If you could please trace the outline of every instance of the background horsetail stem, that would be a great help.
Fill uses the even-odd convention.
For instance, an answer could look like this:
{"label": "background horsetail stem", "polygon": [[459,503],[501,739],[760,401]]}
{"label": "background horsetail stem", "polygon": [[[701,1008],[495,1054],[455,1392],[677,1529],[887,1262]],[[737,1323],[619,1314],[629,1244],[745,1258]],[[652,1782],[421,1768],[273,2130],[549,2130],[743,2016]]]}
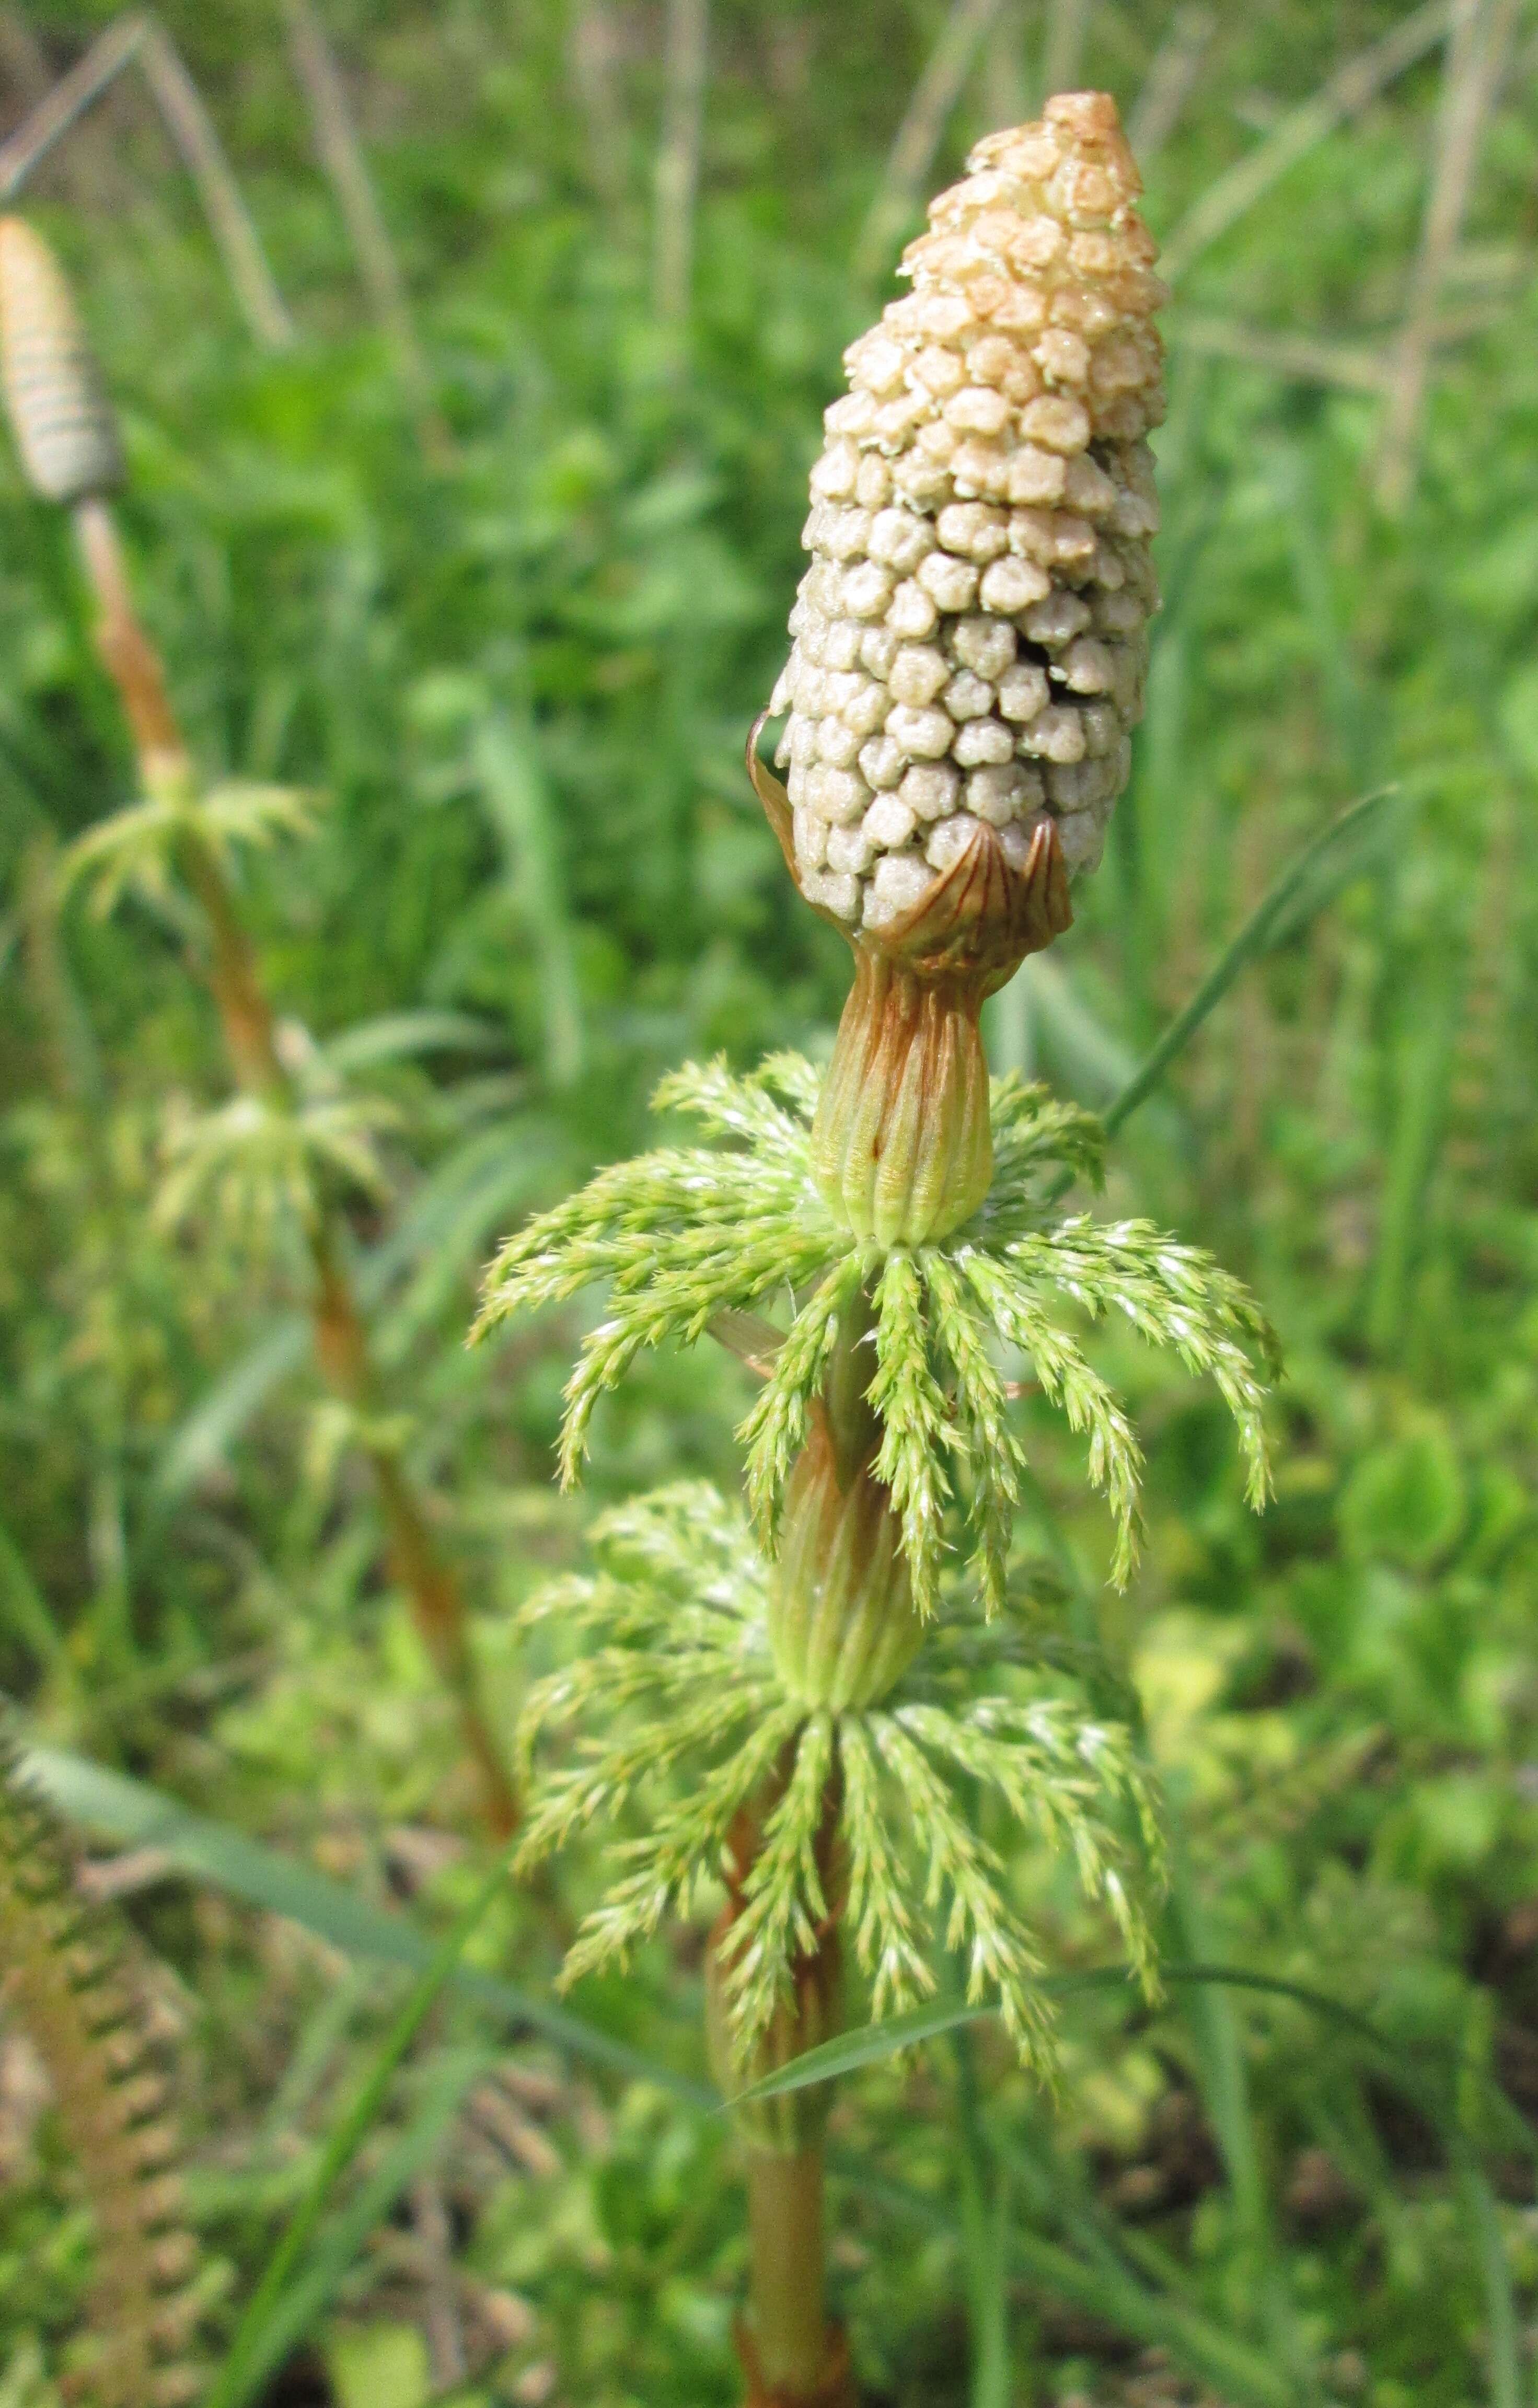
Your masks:
{"label": "background horsetail stem", "polygon": [[[394,1447],[363,1441],[374,1472],[392,1571],[409,1597],[418,1634],[437,1671],[456,1698],[464,1746],[477,1771],[486,1823],[495,1835],[505,1839],[518,1825],[518,1799],[481,1702],[463,1597],[454,1572],[438,1550],[414,1484]],[[80,551],[98,607],[98,641],[104,662],[117,685],[132,732],[146,789],[151,796],[193,776],[190,756],[169,704],[159,658],[137,618],[108,504],[93,496],[74,506]],[[241,1088],[270,1102],[289,1098],[292,1084],[277,1050],[271,1010],[232,888],[215,852],[194,831],[183,841],[180,865],[206,919],[210,945],[209,982],[234,1073]],[[311,1216],[306,1232],[315,1284],[311,1308],[317,1360],[333,1392],[366,1418],[373,1418],[379,1402],[366,1325],[341,1255],[336,1215],[322,1204]]]}
{"label": "background horsetail stem", "polygon": [[[35,492],[70,510],[83,566],[96,606],[97,648],[122,698],[147,797],[182,816],[177,863],[203,912],[209,946],[208,977],[237,1084],[269,1106],[286,1108],[296,1099],[277,1046],[272,1015],[254,950],[219,853],[195,822],[196,772],[169,697],[162,663],[138,617],[108,498],[123,479],[114,416],[66,279],[50,247],[22,219],[0,218],[0,381],[22,465]],[[374,1467],[392,1569],[410,1599],[419,1633],[435,1667],[457,1700],[465,1745],[479,1773],[488,1824],[502,1838],[516,1827],[518,1802],[480,1703],[464,1604],[453,1572],[436,1548],[424,1509],[395,1448],[365,1436],[364,1448]],[[305,1216],[315,1286],[313,1319],[320,1368],[334,1390],[369,1426],[378,1426],[378,1399],[367,1333],[344,1263],[338,1214],[317,1198]]]}

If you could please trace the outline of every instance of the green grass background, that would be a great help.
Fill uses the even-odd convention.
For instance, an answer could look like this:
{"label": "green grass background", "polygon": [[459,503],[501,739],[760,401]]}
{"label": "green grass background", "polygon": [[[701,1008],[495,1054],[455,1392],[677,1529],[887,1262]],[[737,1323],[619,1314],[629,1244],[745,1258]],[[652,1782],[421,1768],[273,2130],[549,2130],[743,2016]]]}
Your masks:
{"label": "green grass background", "polygon": [[[1109,854],[1070,936],[992,1008],[995,1062],[1103,1104],[1285,865],[1353,796],[1397,786],[1316,910],[1293,914],[1116,1144],[1116,1207],[1148,1211],[1212,1247],[1254,1284],[1282,1331],[1277,1499],[1263,1521],[1244,1512],[1220,1407],[1130,1348],[1098,1341],[1134,1399],[1149,1454],[1150,1541],[1125,1599],[1072,1443],[1027,1407],[1036,1477],[1018,1533],[1056,1568],[1068,1624],[1099,1631],[1132,1666],[1183,1832],[1170,1947],[1302,1985],[1370,2016],[1387,2057],[1277,1995],[1197,1987],[1151,2018],[1096,1994],[1067,2008],[1060,2096],[1032,2098],[990,2038],[877,2067],[850,2085],[836,2119],[836,2289],[872,2402],[1366,2401],[1373,2408],[1513,2407],[1535,2397],[1538,2223],[1524,2117],[1538,2105],[1538,14],[1512,7],[1508,68],[1484,131],[1455,257],[1438,296],[1413,492],[1398,512],[1376,498],[1387,385],[1407,313],[1441,126],[1445,50],[1435,44],[1186,259],[1169,314],[1171,407],[1150,707]],[[450,451],[424,450],[418,400],[373,315],[266,0],[168,0],[300,334],[264,351],[238,310],[142,87],[128,79],[37,177],[37,217],[76,274],[116,394],[133,469],[122,507],[145,610],[208,772],[281,779],[323,790],[318,834],[250,869],[245,898],[294,1043],[309,1042],[401,1111],[391,1212],[359,1212],[362,1271],[414,1450],[465,1565],[488,1676],[505,1712],[520,1680],[506,1611],[532,1581],[576,1559],[593,1505],[676,1472],[735,1478],[731,1426],[748,1390],[725,1356],[663,1358],[601,1412],[586,1497],[563,1501],[548,1481],[569,1316],[468,1355],[462,1344],[479,1268],[495,1239],[597,1163],[642,1143],[655,1078],[690,1054],[828,1044],[847,970],[841,942],[798,906],[740,766],[798,577],[805,482],[843,348],[893,288],[855,265],[897,127],[948,13],[932,0],[714,0],[686,322],[659,318],[654,181],[663,108],[663,10],[611,0],[611,123],[595,122],[561,0],[325,1],[326,19],[398,257]],[[0,1680],[66,1750],[147,1781],[429,1927],[474,1887],[470,1801],[449,1716],[389,1586],[366,1484],[307,1368],[298,1266],[243,1257],[213,1227],[158,1233],[151,1208],[167,1114],[218,1098],[222,1060],[172,912],[59,923],[39,904],[51,853],[133,794],[111,690],[94,665],[66,531],[0,460]],[[623,2086],[541,2042],[518,2042],[511,2154],[473,2114],[505,2042],[467,1998],[452,2000],[406,2063],[387,2114],[325,2228],[335,2277],[266,2396],[413,2408],[446,2385],[433,2318],[447,2296],[484,2402],[725,2403],[735,2397],[729,2328],[743,2247],[721,2123],[654,2082]],[[151,1862],[126,1877],[175,2035],[196,2179],[193,2197],[227,2318],[384,2025],[390,1977]],[[1389,0],[1264,0],[1212,11],[1200,73],[1149,167],[1148,215],[1161,239],[1346,62],[1412,18]],[[0,2096],[0,2403],[50,2403],[91,2244],[46,2119]],[[1172,30],[1166,0],[999,1],[949,111],[927,182],[947,180],[969,139],[1030,108],[1058,43],[1127,110]],[[630,1985],[591,1985],[579,2008],[674,2070],[697,2072],[698,1950],[686,1934],[656,1949]],[[0,45],[11,123],[109,19],[58,0],[13,13]],[[553,1969],[539,1918],[500,1909],[475,1943],[543,1994]],[[1105,1954],[1040,1865],[1019,1868],[1066,1965]],[[447,2275],[424,2201],[447,2200]]]}

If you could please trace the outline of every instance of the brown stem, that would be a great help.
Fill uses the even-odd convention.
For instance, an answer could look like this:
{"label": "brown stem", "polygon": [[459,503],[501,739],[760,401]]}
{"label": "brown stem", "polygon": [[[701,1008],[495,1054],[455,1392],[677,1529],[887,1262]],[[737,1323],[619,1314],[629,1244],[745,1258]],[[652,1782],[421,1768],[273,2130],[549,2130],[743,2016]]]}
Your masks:
{"label": "brown stem", "polygon": [[[392,1573],[410,1598],[417,1629],[435,1668],[456,1698],[464,1744],[480,1776],[485,1818],[494,1837],[507,1839],[520,1819],[518,1800],[479,1698],[467,1611],[456,1577],[435,1542],[422,1499],[393,1446],[365,1440],[379,1493]],[[82,557],[98,606],[97,642],[105,664],[119,688],[149,792],[193,792],[193,765],[169,701],[160,659],[137,618],[110,509],[104,501],[79,503],[74,513]],[[180,846],[181,869],[202,911],[208,936],[208,977],[235,1078],[241,1089],[270,1103],[292,1104],[295,1091],[277,1047],[273,1016],[256,954],[218,854],[194,828]],[[313,1272],[312,1318],[316,1356],[328,1387],[362,1415],[378,1415],[378,1396],[367,1326],[341,1255],[336,1211],[321,1206],[308,1232]]]}
{"label": "brown stem", "polygon": [[104,499],[92,496],[74,505],[73,519],[85,569],[98,606],[96,642],[104,663],[118,687],[147,784],[157,782],[168,765],[189,767],[185,744],[167,695],[162,665],[137,615],[110,505]]}
{"label": "brown stem", "polygon": [[[738,2323],[735,2340],[746,2384],[747,2408],[855,2408],[846,2344],[826,2315],[822,2119],[826,2094],[812,2092],[739,2110],[738,2123],[745,2161],[750,2255],[750,2317]],[[841,1959],[838,1923],[840,1784],[836,1774],[829,1783],[815,1850],[822,1887],[831,1905],[812,1951],[796,1961],[790,1994],[755,2056],[753,2076],[782,2067],[831,2035],[836,2027]],[[743,2076],[731,2063],[723,2007],[722,1944],[740,1913],[766,1817],[772,1810],[794,1758],[794,1747],[766,1795],[740,1817],[728,1850],[726,1906],[712,1934],[707,1970],[708,2016],[718,2074],[728,2090]]]}
{"label": "brown stem", "polygon": [[291,1085],[277,1049],[273,1014],[262,981],[255,951],[236,907],[234,896],[218,857],[197,834],[185,837],[180,851],[183,871],[204,914],[209,940],[208,977],[237,1085],[247,1092],[272,1101],[288,1098]]}

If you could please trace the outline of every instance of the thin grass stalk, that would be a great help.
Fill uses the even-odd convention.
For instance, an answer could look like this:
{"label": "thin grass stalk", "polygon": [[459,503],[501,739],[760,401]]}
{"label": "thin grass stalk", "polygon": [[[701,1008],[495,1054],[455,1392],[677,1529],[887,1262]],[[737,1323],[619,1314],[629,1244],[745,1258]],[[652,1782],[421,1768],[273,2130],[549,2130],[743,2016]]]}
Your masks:
{"label": "thin grass stalk", "polygon": [[1227,316],[1183,312],[1171,314],[1165,330],[1171,348],[1235,360],[1285,379],[1381,396],[1389,386],[1393,372],[1390,359],[1370,346],[1250,326]]}
{"label": "thin grass stalk", "polygon": [[1451,23],[1457,0],[1428,0],[1385,36],[1345,63],[1307,99],[1286,114],[1255,149],[1217,178],[1176,226],[1163,251],[1159,273],[1172,285],[1205,250],[1220,238],[1302,158],[1341,125],[1362,112],[1377,95],[1441,40]]}
{"label": "thin grass stalk", "polygon": [[453,2235],[441,2181],[431,2172],[424,2173],[411,2186],[412,2227],[422,2266],[425,2333],[432,2377],[436,2392],[462,2385],[469,2375],[463,2320],[456,2293],[456,2272],[453,2261]]}
{"label": "thin grass stalk", "polygon": [[[420,1637],[440,1678],[456,1698],[463,1742],[478,1772],[488,1826],[499,1837],[512,1830],[519,1815],[516,1797],[480,1700],[465,1606],[457,1579],[437,1545],[422,1498],[395,1447],[366,1435],[362,1442],[374,1472],[392,1567],[410,1600]],[[98,609],[97,638],[103,660],[118,688],[148,791],[193,777],[190,756],[167,694],[160,659],[137,618],[109,504],[91,497],[73,509],[80,553]],[[293,1083],[278,1051],[272,1011],[252,940],[222,862],[194,832],[182,840],[180,867],[203,914],[209,942],[208,980],[235,1079],[245,1093],[283,1109],[294,1101]],[[345,1232],[336,1208],[319,1203],[306,1230],[314,1283],[311,1311],[316,1359],[332,1391],[356,1412],[365,1430],[378,1426],[380,1398],[367,1330],[345,1262]]]}
{"label": "thin grass stalk", "polygon": [[[0,75],[22,103],[16,133],[33,122],[33,114],[50,99],[57,81],[41,43],[15,8],[0,9]],[[67,188],[81,205],[111,210],[122,206],[132,190],[122,161],[115,154],[111,131],[88,133],[77,119],[77,134],[61,164]],[[119,19],[109,30],[115,34],[124,20]]]}
{"label": "thin grass stalk", "polygon": [[1043,96],[1077,89],[1081,83],[1093,0],[1048,0],[1042,70]]}
{"label": "thin grass stalk", "polygon": [[142,47],[149,30],[149,19],[135,11],[113,23],[38,103],[22,125],[0,146],[0,201],[13,199],[36,166],[98,99]]}
{"label": "thin grass stalk", "polygon": [[875,274],[885,264],[891,245],[913,213],[949,122],[979,50],[998,17],[1000,0],[955,0],[932,52],[914,88],[855,248],[855,265],[860,275]]}
{"label": "thin grass stalk", "polygon": [[258,232],[201,93],[174,42],[156,18],[148,20],[140,58],[144,73],[169,136],[194,182],[237,301],[255,339],[268,349],[287,350],[297,340],[297,330],[280,292]]}
{"label": "thin grass stalk", "polygon": [[659,325],[675,336],[687,322],[692,291],[696,219],[708,58],[709,0],[668,0],[664,52],[662,124],[654,179],[654,308]]}
{"label": "thin grass stalk", "polygon": [[0,150],[0,202],[14,199],[37,165],[133,61],[137,60],[167,131],[194,183],[238,305],[256,341],[270,349],[290,348],[297,332],[280,294],[253,221],[197,87],[169,36],[152,16],[137,11],[108,29]]}
{"label": "thin grass stalk", "polygon": [[1466,0],[1455,19],[1448,39],[1424,222],[1403,326],[1395,351],[1376,468],[1375,490],[1381,508],[1392,514],[1402,512],[1412,496],[1416,474],[1417,440],[1425,404],[1440,295],[1459,243],[1483,137],[1515,37],[1522,0]]}
{"label": "thin grass stalk", "polygon": [[1200,79],[1218,22],[1214,9],[1185,0],[1175,10],[1169,30],[1150,64],[1128,120],[1128,138],[1144,171],[1169,142]]}
{"label": "thin grass stalk", "polygon": [[453,458],[454,443],[437,399],[432,373],[419,340],[405,281],[350,108],[340,71],[312,0],[282,0],[290,58],[309,110],[317,154],[336,198],[354,251],[362,282],[415,417],[419,442],[425,457],[436,466],[445,466]]}

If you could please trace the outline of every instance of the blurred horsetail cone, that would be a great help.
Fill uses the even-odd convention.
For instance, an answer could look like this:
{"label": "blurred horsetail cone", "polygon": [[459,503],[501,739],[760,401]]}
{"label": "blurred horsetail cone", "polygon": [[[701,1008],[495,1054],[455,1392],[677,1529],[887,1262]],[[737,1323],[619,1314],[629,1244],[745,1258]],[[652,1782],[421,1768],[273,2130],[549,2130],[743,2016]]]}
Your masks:
{"label": "blurred horsetail cone", "polygon": [[[1113,806],[1129,775],[1129,732],[1142,713],[1149,619],[1158,601],[1148,540],[1158,523],[1147,433],[1164,415],[1153,244],[1135,209],[1140,179],[1108,94],[1056,95],[1038,123],[987,136],[970,154],[967,178],[930,205],[930,229],[903,256],[913,289],[844,354],[852,390],[828,409],[804,539],[813,558],[789,622],[794,645],[769,710],[789,713],[777,754],[786,784],[755,772],[800,892],[854,940],[860,967],[831,1080],[820,1182],[861,1233],[911,1243],[956,1225],[985,1194],[991,1161],[968,1109],[935,1114],[955,1078],[986,1096],[975,1017],[982,997],[1070,922],[1066,880],[1098,867]],[[935,1125],[956,1168],[938,1176],[941,1196],[913,1207],[877,1093],[905,1082],[907,1119]],[[878,1018],[911,1030],[884,1045]]]}
{"label": "blurred horsetail cone", "polygon": [[63,270],[50,246],[23,220],[0,217],[0,384],[25,474],[36,493],[51,502],[70,506],[113,492],[122,480],[122,463],[115,420],[103,390],[99,371]]}

